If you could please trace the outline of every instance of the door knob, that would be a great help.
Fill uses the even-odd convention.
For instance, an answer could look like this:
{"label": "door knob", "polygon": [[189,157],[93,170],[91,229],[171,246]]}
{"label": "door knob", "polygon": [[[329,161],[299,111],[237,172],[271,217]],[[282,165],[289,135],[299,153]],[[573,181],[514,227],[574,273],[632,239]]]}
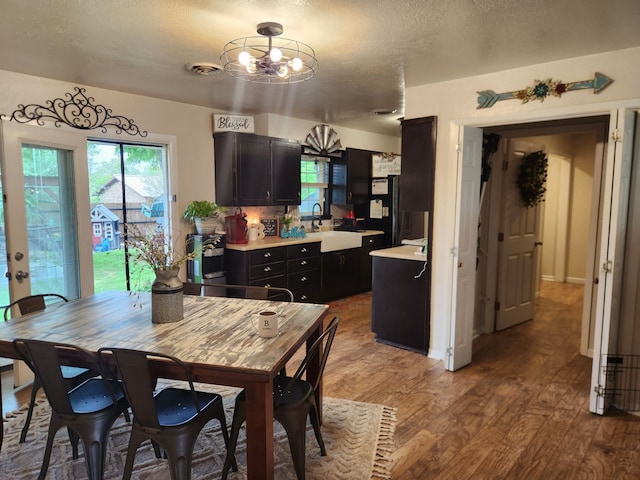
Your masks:
{"label": "door knob", "polygon": [[29,272],[25,272],[21,270],[18,270],[15,274],[15,276],[16,280],[20,283],[22,283],[24,279],[29,277]]}

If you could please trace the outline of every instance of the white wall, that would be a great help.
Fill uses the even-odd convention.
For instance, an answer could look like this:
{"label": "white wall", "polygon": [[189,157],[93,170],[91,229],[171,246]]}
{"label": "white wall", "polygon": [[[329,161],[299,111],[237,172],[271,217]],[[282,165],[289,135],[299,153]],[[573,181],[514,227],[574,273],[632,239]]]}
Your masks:
{"label": "white wall", "polygon": [[[122,115],[134,120],[141,129],[153,134],[171,136],[172,150],[176,156],[178,168],[174,172],[173,193],[177,195],[177,202],[173,207],[173,219],[179,219],[187,204],[194,199],[214,200],[214,159],[212,133],[213,129],[212,114],[220,111],[212,109],[86,86],[86,95],[94,98],[95,103],[111,109],[113,115]],[[65,94],[74,92],[74,86],[84,86],[0,70],[0,114],[8,116],[22,104],[35,104],[44,105],[46,101],[56,98],[65,98]],[[303,142],[313,126],[318,123],[293,118],[270,115],[258,115],[255,122],[256,133],[297,140]],[[334,127],[343,146],[381,151],[400,151],[400,137],[391,137],[338,127]],[[118,136],[110,130],[106,136],[136,142],[145,142],[144,138],[122,134]],[[188,231],[191,227],[184,222],[182,228]],[[94,132],[88,130],[87,135],[91,136]]]}
{"label": "white wall", "polygon": [[[640,47],[613,52],[530,66],[523,68],[436,84],[411,87],[406,90],[405,118],[410,119],[434,115],[438,117],[435,182],[433,269],[431,317],[431,348],[434,356],[442,356],[446,348],[451,307],[452,257],[456,195],[457,155],[452,129],[461,124],[480,126],[501,125],[598,114],[607,114],[618,104],[640,104]],[[612,78],[614,83],[597,95],[585,90],[566,93],[559,98],[553,97],[524,104],[517,100],[500,101],[490,109],[476,110],[478,91],[491,89],[498,93],[519,90],[532,85],[536,79],[552,79],[572,82],[592,79],[595,72],[600,72]]]}

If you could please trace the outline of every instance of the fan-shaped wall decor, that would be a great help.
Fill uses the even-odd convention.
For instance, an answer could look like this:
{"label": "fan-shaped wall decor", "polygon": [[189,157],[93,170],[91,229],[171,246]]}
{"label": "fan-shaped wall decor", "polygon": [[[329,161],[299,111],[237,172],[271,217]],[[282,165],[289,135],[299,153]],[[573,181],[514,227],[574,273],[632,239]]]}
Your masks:
{"label": "fan-shaped wall decor", "polygon": [[336,131],[328,125],[324,124],[314,126],[311,130],[311,133],[307,134],[305,147],[312,153],[320,155],[330,155],[342,149],[340,141],[337,137]]}

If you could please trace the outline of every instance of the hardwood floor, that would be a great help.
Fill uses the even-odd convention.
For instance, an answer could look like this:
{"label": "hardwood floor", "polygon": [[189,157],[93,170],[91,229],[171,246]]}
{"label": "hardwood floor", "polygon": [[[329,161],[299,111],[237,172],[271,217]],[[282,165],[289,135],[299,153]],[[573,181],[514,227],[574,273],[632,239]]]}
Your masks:
{"label": "hardwood floor", "polygon": [[[456,372],[445,372],[442,362],[414,353],[375,342],[370,329],[370,295],[364,294],[331,303],[331,310],[342,318],[325,373],[324,392],[327,396],[385,404],[397,408],[393,480],[414,479],[640,479],[640,417],[615,411],[599,416],[588,412],[591,359],[579,355],[582,290],[580,285],[544,283],[535,320],[498,333],[479,337],[474,342],[472,364]],[[14,395],[10,371],[3,374],[3,400],[5,412],[28,400],[28,387]]]}

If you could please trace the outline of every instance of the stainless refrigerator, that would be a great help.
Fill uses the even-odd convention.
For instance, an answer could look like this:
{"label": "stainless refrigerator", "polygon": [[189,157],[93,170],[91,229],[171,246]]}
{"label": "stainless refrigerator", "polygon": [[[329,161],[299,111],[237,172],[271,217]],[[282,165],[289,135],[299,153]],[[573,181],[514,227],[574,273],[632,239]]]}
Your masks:
{"label": "stainless refrigerator", "polygon": [[424,224],[425,212],[400,211],[399,206],[399,175],[370,179],[368,191],[368,201],[363,204],[354,205],[354,213],[356,217],[364,219],[364,227],[369,230],[380,230],[385,232],[385,240],[387,245],[392,246],[400,245],[403,239],[415,239],[425,237]]}

